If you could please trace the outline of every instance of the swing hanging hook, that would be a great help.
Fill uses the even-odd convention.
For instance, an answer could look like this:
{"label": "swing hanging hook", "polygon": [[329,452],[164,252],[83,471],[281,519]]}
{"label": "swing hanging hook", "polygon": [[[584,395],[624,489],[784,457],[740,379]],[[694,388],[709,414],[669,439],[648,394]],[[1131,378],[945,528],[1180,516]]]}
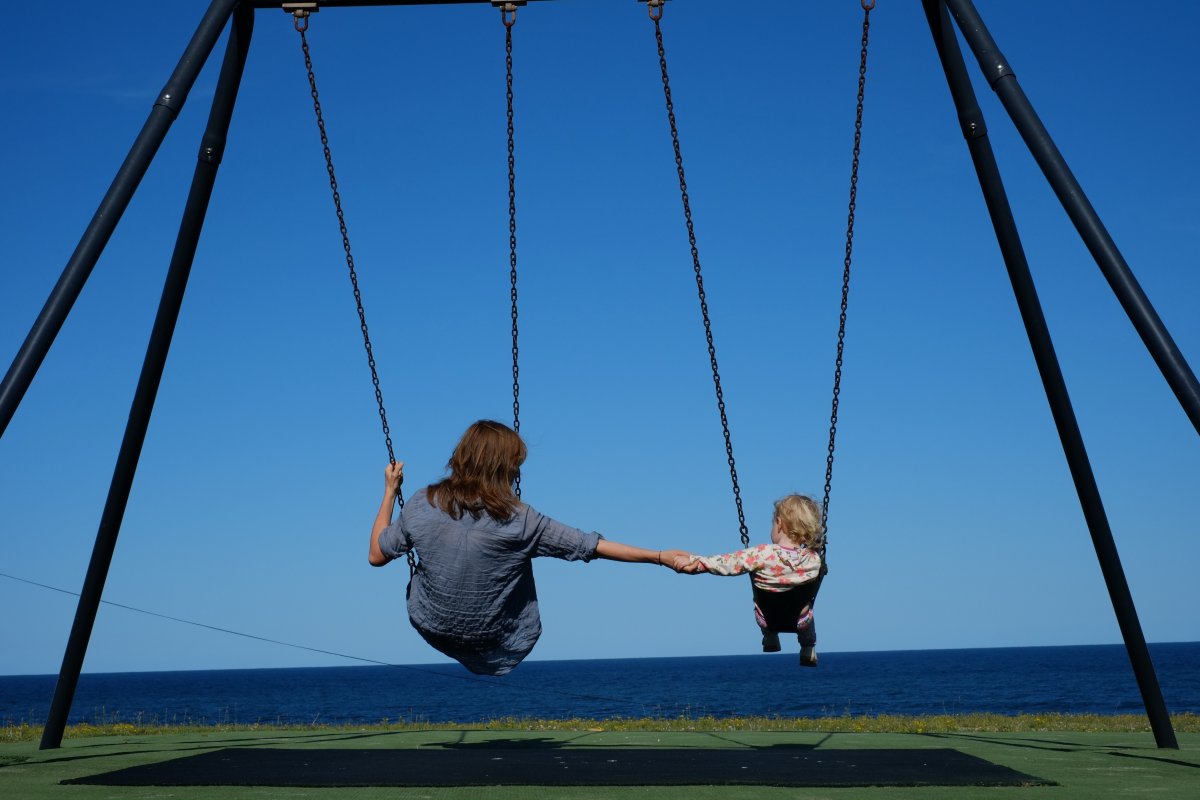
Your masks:
{"label": "swing hanging hook", "polygon": [[310,15],[320,10],[319,2],[312,0],[308,0],[301,2],[284,2],[281,7],[285,12],[293,14],[294,20],[294,26],[296,31],[303,34],[308,30]]}
{"label": "swing hanging hook", "polygon": [[511,28],[515,24],[517,12],[517,3],[506,2],[504,3],[497,3],[502,15],[502,22],[506,28]]}
{"label": "swing hanging hook", "polygon": [[663,15],[664,5],[666,0],[647,0],[649,17],[653,21],[657,22],[661,20]]}
{"label": "swing hanging hook", "polygon": [[874,9],[876,5],[876,0],[861,0],[861,5],[864,11],[870,11]]}

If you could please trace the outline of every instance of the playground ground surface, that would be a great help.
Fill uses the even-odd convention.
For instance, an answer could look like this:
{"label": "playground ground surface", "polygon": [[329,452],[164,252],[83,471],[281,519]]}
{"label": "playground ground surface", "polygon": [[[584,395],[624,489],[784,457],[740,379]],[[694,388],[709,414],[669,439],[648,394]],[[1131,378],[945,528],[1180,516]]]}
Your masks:
{"label": "playground ground surface", "polygon": [[[785,730],[612,730],[596,727],[565,730],[424,729],[344,728],[217,730],[190,729],[152,734],[70,736],[59,749],[41,751],[32,739],[0,744],[0,796],[19,800],[118,798],[433,798],[641,798],[693,800],[755,798],[1025,798],[1064,800],[1200,797],[1200,733],[1179,733],[1180,750],[1158,749],[1150,732],[974,731],[875,733]],[[781,777],[792,786],[770,785]],[[163,780],[168,785],[135,785]]]}

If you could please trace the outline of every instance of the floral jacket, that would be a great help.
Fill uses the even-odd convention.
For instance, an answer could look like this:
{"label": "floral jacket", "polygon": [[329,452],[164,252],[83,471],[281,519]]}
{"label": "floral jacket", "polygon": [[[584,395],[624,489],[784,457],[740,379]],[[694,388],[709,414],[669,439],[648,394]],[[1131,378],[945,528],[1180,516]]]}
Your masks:
{"label": "floral jacket", "polygon": [[804,547],[796,548],[775,544],[762,544],[730,553],[699,558],[700,562],[707,571],[714,574],[728,576],[751,573],[754,585],[762,590],[780,592],[816,579],[820,573],[821,559],[819,552]]}

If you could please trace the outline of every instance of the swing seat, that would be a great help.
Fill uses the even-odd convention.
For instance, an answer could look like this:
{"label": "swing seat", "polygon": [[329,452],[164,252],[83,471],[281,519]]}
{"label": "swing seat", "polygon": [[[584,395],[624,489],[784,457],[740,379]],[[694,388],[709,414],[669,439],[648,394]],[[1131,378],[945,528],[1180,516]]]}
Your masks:
{"label": "swing seat", "polygon": [[754,602],[757,610],[766,624],[764,629],[777,633],[797,633],[797,624],[804,612],[813,605],[822,577],[788,590],[780,592],[767,591],[754,587],[753,592]]}

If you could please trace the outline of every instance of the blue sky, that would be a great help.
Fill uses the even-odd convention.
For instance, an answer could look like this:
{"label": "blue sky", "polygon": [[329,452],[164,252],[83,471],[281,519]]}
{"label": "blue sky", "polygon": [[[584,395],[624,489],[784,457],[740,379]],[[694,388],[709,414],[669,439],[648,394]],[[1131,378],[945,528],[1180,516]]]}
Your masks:
{"label": "blue sky", "polygon": [[[831,571],[818,606],[822,650],[834,651],[1120,642],[1119,633],[919,4],[882,1],[873,14],[851,306],[830,532]],[[262,11],[224,161],[106,590],[109,600],[263,636],[400,664],[439,662],[406,623],[403,565],[371,570],[365,547],[386,461],[295,32],[285,14]],[[737,548],[738,534],[677,190],[650,21],[634,1],[562,0],[522,9],[516,28],[518,167],[525,500],[552,517],[626,543],[716,553]],[[673,88],[743,493],[753,538],[767,536],[772,500],[790,491],[821,493],[840,281],[861,15],[858,2],[763,2],[741,11],[715,0],[678,0],[663,19]],[[491,8],[447,6],[321,11],[309,34],[397,452],[408,464],[408,492],[439,477],[457,435],[474,418],[511,418],[502,26]],[[1197,111],[1191,52],[1200,6],[1178,3],[1166,19],[1127,2],[978,3],[1017,76],[1186,357],[1200,361]],[[0,572],[75,590],[81,585],[192,171],[219,58],[213,57],[0,444]],[[7,119],[0,204],[0,357],[15,355],[207,4],[133,0],[97,8],[81,2],[14,6],[0,57],[0,97]],[[991,92],[975,83],[1148,640],[1200,640],[1195,613],[1197,437]],[[537,563],[545,632],[534,659],[753,653],[759,647],[744,580],[678,576],[647,566]],[[340,664],[333,659],[108,608],[100,611],[86,671]],[[0,674],[57,672],[75,599],[0,578]]]}

